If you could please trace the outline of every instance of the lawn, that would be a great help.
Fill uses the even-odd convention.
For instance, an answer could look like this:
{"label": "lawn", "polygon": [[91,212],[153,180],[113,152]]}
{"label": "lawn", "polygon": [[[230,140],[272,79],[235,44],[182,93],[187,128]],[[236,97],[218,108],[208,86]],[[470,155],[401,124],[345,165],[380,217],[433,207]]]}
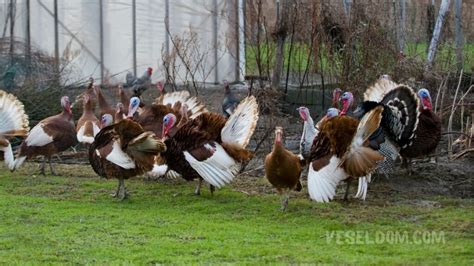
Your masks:
{"label": "lawn", "polygon": [[[207,189],[203,189],[203,196],[193,196],[194,184],[181,181],[145,181],[142,177],[126,181],[132,198],[120,203],[108,195],[116,188],[117,180],[105,180],[95,176],[88,166],[62,166],[57,170],[64,175],[59,177],[30,175],[37,170],[30,163],[18,172],[11,173],[2,166],[0,172],[0,264],[62,264],[66,263],[93,264],[116,264],[195,263],[204,264],[231,263],[244,264],[265,263],[288,264],[298,263],[373,264],[387,263],[392,264],[427,264],[472,265],[474,261],[474,200],[434,196],[428,199],[438,202],[436,206],[416,205],[397,199],[375,200],[364,202],[353,200],[349,202],[335,201],[329,204],[319,204],[309,201],[304,194],[293,195],[287,212],[279,211],[279,198],[275,193],[246,194],[235,184],[218,191],[212,197]],[[400,232],[408,234],[410,243],[384,240],[374,244],[377,235],[386,235],[391,232]],[[412,241],[427,232],[434,232],[443,238]],[[266,180],[260,179],[259,184],[265,188]]]}

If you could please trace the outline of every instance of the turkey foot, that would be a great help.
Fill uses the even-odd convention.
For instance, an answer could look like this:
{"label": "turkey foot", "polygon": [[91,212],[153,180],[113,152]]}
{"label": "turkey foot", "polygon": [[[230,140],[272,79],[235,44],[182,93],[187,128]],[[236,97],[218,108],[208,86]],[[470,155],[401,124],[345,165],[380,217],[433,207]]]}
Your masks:
{"label": "turkey foot", "polygon": [[[352,180],[350,179],[348,180],[346,180],[346,188],[344,197],[344,201],[348,201],[348,198],[350,186]],[[352,178],[351,176],[350,178]]]}
{"label": "turkey foot", "polygon": [[288,193],[289,192],[285,193],[282,199],[282,204],[281,211],[286,211],[288,207],[289,197]]}
{"label": "turkey foot", "polygon": [[198,181],[198,185],[197,183],[196,188],[194,194],[198,196],[200,195],[200,192],[202,183],[202,179],[199,179]]}
{"label": "turkey foot", "polygon": [[406,158],[403,158],[403,160],[402,167],[406,169],[406,174],[409,176],[411,176],[413,173],[411,160]]}
{"label": "turkey foot", "polygon": [[46,158],[44,158],[43,161],[40,166],[40,174],[44,176],[45,176],[45,170]]}
{"label": "turkey foot", "polygon": [[119,180],[119,187],[117,192],[118,192],[117,197],[120,201],[124,201],[123,200],[128,198],[129,194],[126,189],[124,183],[124,179],[121,177]]}
{"label": "turkey foot", "polygon": [[55,170],[53,166],[51,161],[51,157],[48,157],[48,161],[50,168],[51,174],[54,176],[58,176],[58,175]]}

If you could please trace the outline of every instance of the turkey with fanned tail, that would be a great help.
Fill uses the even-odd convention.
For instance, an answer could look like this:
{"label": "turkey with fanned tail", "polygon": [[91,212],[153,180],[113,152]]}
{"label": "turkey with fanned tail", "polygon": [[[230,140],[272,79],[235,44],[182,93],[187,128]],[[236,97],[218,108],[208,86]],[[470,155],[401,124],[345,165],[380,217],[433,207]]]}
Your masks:
{"label": "turkey with fanned tail", "polygon": [[[141,125],[128,118],[112,125],[113,119],[110,114],[104,114],[101,121],[102,127],[101,131],[96,135],[95,140],[91,145],[89,149],[89,161],[94,171],[100,176],[107,178],[117,178],[119,181],[117,191],[113,196],[122,200],[128,197],[128,193],[125,187],[124,180],[147,172],[153,169],[156,155],[166,150],[166,147],[163,142],[159,140],[153,132],[144,130]],[[129,109],[129,113],[134,113],[138,107],[138,104],[130,104]],[[139,98],[133,97],[131,101],[134,103],[133,98]]]}
{"label": "turkey with fanned tail", "polygon": [[163,137],[168,150],[160,155],[165,159],[169,168],[179,173],[188,181],[198,179],[199,183],[194,193],[200,194],[200,187],[203,179],[211,185],[211,193],[215,187],[219,188],[231,182],[239,170],[241,163],[249,161],[252,157],[252,153],[245,149],[255,129],[258,118],[258,106],[255,97],[249,96],[242,101],[228,119],[218,113],[203,113],[180,126],[171,137],[170,133],[177,122],[176,116],[171,113],[166,115],[163,120]]}
{"label": "turkey with fanned tail", "polygon": [[15,161],[11,144],[9,139],[15,137],[22,137],[26,136],[29,130],[29,124],[28,117],[25,112],[23,104],[13,95],[2,90],[0,90],[0,151],[3,152],[3,157],[8,169],[13,170],[15,165]]}

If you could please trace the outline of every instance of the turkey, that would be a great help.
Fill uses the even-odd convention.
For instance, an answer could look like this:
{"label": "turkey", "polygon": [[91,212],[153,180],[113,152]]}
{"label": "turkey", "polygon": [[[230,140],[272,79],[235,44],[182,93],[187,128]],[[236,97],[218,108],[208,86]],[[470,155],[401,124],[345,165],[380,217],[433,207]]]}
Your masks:
{"label": "turkey", "polygon": [[72,103],[71,108],[75,108],[76,105],[83,106],[83,100],[84,95],[88,95],[90,99],[91,103],[91,106],[92,110],[95,110],[97,99],[97,97],[94,88],[94,79],[91,77],[90,76],[88,85],[86,86],[86,90],[81,93],[77,96],[76,97],[74,103]]}
{"label": "turkey", "polygon": [[116,193],[112,195],[121,200],[128,198],[129,194],[125,187],[124,180],[149,171],[153,168],[154,159],[157,154],[166,150],[166,147],[162,141],[158,140],[153,132],[146,131],[137,123],[128,118],[112,125],[112,116],[109,114],[104,114],[102,118],[103,129],[96,135],[95,140],[91,145],[89,149],[89,161],[94,171],[100,176],[108,179],[113,178],[118,178],[118,185]]}
{"label": "turkey", "polygon": [[349,110],[352,108],[353,102],[353,94],[350,92],[344,92],[340,98],[340,103],[341,101],[342,108],[340,111],[340,115],[348,115],[352,116],[352,112]]}
{"label": "turkey", "polygon": [[[297,109],[303,122],[303,131],[300,142],[300,154],[304,161],[308,159],[313,141],[317,135],[319,131],[321,120],[315,125],[313,120],[307,107],[302,106]],[[332,107],[338,109],[340,105],[339,102],[342,90],[339,88],[334,88],[332,95]],[[352,104],[352,97],[346,106],[347,110]],[[349,97],[346,98],[349,100]]]}
{"label": "turkey", "polygon": [[117,123],[121,121],[126,118],[124,105],[120,102],[116,104],[116,110],[113,119],[114,122]]}
{"label": "turkey", "polygon": [[223,114],[228,118],[234,111],[237,106],[238,106],[239,102],[239,101],[232,92],[228,82],[224,80],[224,97],[222,107]]}
{"label": "turkey", "polygon": [[199,182],[195,194],[199,195],[201,184],[203,179],[210,184],[211,194],[215,187],[219,188],[231,182],[239,170],[241,164],[250,160],[253,154],[245,149],[255,129],[258,118],[258,106],[255,97],[249,96],[241,102],[232,115],[226,120],[224,116],[214,113],[204,113],[194,118],[192,118],[175,132],[174,136],[170,136],[170,132],[177,123],[175,115],[171,113],[166,115],[163,120],[163,136],[167,148],[166,152],[161,154],[169,168],[181,174],[183,178],[190,181],[198,178]]}
{"label": "turkey", "polygon": [[95,135],[99,132],[100,128],[99,129],[100,123],[93,111],[91,99],[88,94],[83,94],[83,112],[77,123],[76,128],[77,133],[76,135],[79,143],[87,144],[91,144],[94,140]]}
{"label": "turkey", "polygon": [[119,99],[120,97],[120,102],[122,105],[123,111],[126,113],[128,113],[128,109],[126,107],[128,106],[130,98],[131,98],[125,91],[121,85],[119,85],[118,89]]}
{"label": "turkey", "polygon": [[[180,91],[178,92],[174,92],[162,94],[159,98],[157,98],[153,104],[144,107],[142,111],[139,115],[135,116],[134,120],[140,124],[145,130],[154,132],[157,137],[161,138],[163,130],[163,119],[168,113],[172,113],[176,116],[177,124],[184,123],[181,121],[182,115],[180,112],[185,105],[186,111],[186,115],[192,119],[207,111],[204,105],[195,97],[191,97],[188,91]],[[156,158],[157,162],[152,172],[147,175],[155,178],[160,177],[166,174],[167,177],[174,178],[179,176],[175,171],[167,171],[167,167],[161,158]],[[178,128],[177,126],[170,130],[170,134],[174,133]]]}
{"label": "turkey", "polygon": [[51,156],[67,149],[77,144],[77,137],[70,102],[68,96],[63,96],[61,99],[61,105],[63,110],[60,114],[41,120],[36,126],[32,128],[27,137],[22,143],[19,150],[18,157],[15,161],[14,169],[18,169],[27,158],[31,158],[39,155],[43,155],[44,159],[40,169],[41,174],[45,175],[45,162],[48,160],[51,172],[53,175],[57,175],[51,163]]}
{"label": "turkey", "polygon": [[113,118],[116,111],[108,102],[105,98],[99,86],[95,86],[95,92],[97,96],[98,100],[99,110],[99,114],[101,118],[105,113],[110,114]]}
{"label": "turkey", "polygon": [[288,206],[289,195],[289,191],[295,189],[293,190],[301,191],[302,187],[300,180],[301,170],[300,158],[296,155],[284,148],[283,127],[276,127],[275,132],[275,140],[272,151],[266,157],[264,162],[265,168],[265,175],[268,180],[277,190],[280,195],[284,194],[282,202],[282,210],[286,210]]}
{"label": "turkey", "polygon": [[[349,176],[359,179],[359,188],[355,197],[365,199],[372,172],[376,166],[380,167],[384,157],[391,160],[398,155],[398,150],[411,145],[418,122],[419,113],[417,96],[411,88],[403,85],[397,85],[382,96],[380,102],[372,101],[363,101],[353,113],[356,118],[349,116],[337,116],[337,109],[331,109],[322,123],[320,132],[313,143],[310,158],[311,162],[308,177],[308,188],[311,198],[319,202],[327,202],[334,197],[337,184]],[[353,169],[348,168],[343,159],[345,155],[353,157],[348,160],[354,162]],[[365,153],[371,157],[371,161],[361,160],[353,160]],[[364,151],[355,154],[351,151]],[[362,134],[364,138],[358,138]],[[310,186],[310,176],[312,186]]]}
{"label": "turkey", "polygon": [[307,107],[302,106],[298,108],[297,109],[301,118],[304,122],[303,127],[303,132],[301,137],[299,151],[302,158],[306,160],[309,157],[311,146],[315,137],[318,133],[319,131],[315,126],[309,110]]}
{"label": "turkey", "polygon": [[360,122],[356,119],[349,116],[339,116],[339,111],[335,108],[328,109],[326,116],[322,119],[320,131],[312,146],[310,157],[310,162],[308,173],[308,191],[311,198],[318,202],[327,202],[333,199],[338,183],[349,178],[359,178],[359,185],[358,194],[365,198],[366,188],[366,179],[370,179],[370,175],[377,165],[377,162],[383,160],[384,157],[376,151],[368,147],[367,139],[379,126],[382,115],[383,107],[377,107],[364,116]]}
{"label": "turkey", "polygon": [[[373,141],[379,138],[387,138],[386,141],[381,141],[379,150],[387,159],[379,164],[377,171],[387,176],[393,171],[395,162],[399,156],[400,149],[406,148],[410,146],[415,138],[420,114],[419,108],[420,104],[416,93],[409,87],[404,85],[400,85],[394,82],[385,74],[373,85],[367,89],[364,95],[364,102],[360,104],[353,114],[359,118],[366,112],[375,106],[380,104],[389,105],[392,112],[397,111],[400,118],[391,122],[389,119],[383,119],[381,129],[377,130],[370,138],[372,145],[379,141]],[[383,112],[385,117],[388,110]]]}
{"label": "turkey", "polygon": [[3,157],[7,166],[11,170],[13,170],[15,161],[13,153],[11,144],[8,138],[15,137],[22,137],[27,135],[29,128],[29,124],[28,117],[25,112],[23,104],[13,95],[6,92],[0,89],[0,149],[3,153]]}
{"label": "turkey", "polygon": [[418,126],[415,132],[415,136],[412,145],[401,149],[400,154],[403,158],[405,167],[407,167],[409,173],[411,173],[411,165],[408,161],[408,159],[413,158],[430,155],[434,152],[441,138],[441,120],[432,110],[432,103],[430,94],[428,90],[423,88],[418,91],[418,95],[420,100],[420,112]]}
{"label": "turkey", "polygon": [[150,87],[151,83],[151,76],[153,71],[154,70],[150,67],[149,66],[142,76],[138,78],[133,75],[132,73],[128,72],[126,76],[126,82],[123,87],[130,87],[133,89],[134,95],[132,96],[140,97],[143,92]]}

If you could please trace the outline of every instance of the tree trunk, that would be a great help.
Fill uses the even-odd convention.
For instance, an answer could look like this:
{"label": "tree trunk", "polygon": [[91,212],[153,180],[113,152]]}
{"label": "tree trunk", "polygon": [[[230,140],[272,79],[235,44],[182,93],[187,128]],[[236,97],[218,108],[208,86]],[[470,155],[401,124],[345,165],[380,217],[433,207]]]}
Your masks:
{"label": "tree trunk", "polygon": [[288,7],[289,9],[288,0],[282,0],[280,9],[277,2],[277,19],[275,32],[276,44],[275,64],[273,70],[271,84],[273,88],[278,88],[280,83],[283,66],[284,58],[284,48],[285,40],[287,36],[288,28],[287,30],[288,22],[287,24],[288,18]]}
{"label": "tree trunk", "polygon": [[459,72],[463,67],[463,45],[464,39],[463,41],[462,20],[462,0],[455,0],[455,23],[456,45],[456,54],[457,66]]}
{"label": "tree trunk", "polygon": [[440,40],[442,27],[446,16],[449,9],[450,1],[451,0],[442,0],[438,16],[429,48],[428,53],[426,67],[427,71],[428,70],[432,68],[433,63],[436,53],[438,45]]}

